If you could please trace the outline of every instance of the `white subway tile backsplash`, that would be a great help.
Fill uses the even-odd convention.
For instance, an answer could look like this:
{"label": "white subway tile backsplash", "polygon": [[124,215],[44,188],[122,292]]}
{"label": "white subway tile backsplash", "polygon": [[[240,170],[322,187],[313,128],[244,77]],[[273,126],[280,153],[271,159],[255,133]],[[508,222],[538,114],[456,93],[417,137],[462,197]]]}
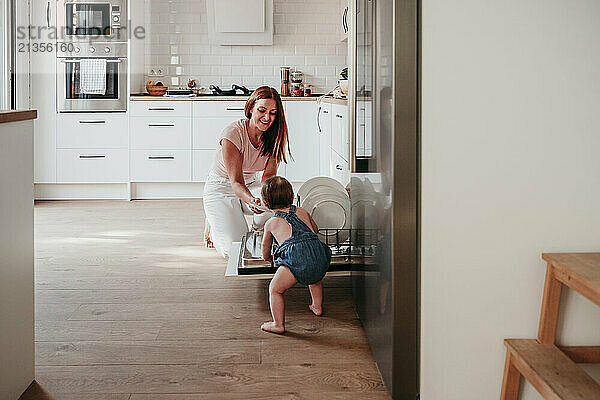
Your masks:
{"label": "white subway tile backsplash", "polygon": [[305,56],[285,56],[285,61],[286,65],[288,65],[292,67],[297,66],[301,66],[305,65]]}
{"label": "white subway tile backsplash", "polygon": [[347,64],[347,42],[340,42],[341,10],[339,0],[274,0],[274,29],[273,46],[213,46],[208,43],[206,0],[135,0],[145,2],[146,32],[144,67],[146,71],[157,65],[170,65],[163,80],[172,86],[185,85],[188,79],[196,79],[199,85],[206,87],[211,83],[228,89],[233,83],[245,85],[252,89],[265,84],[280,89],[280,66],[285,65],[296,67],[305,73],[305,82],[312,85],[315,93],[327,92],[337,84],[339,71]]}
{"label": "white subway tile backsplash", "polygon": [[232,75],[232,66],[224,65],[215,65],[211,66],[211,74],[214,75],[222,75],[220,76],[228,75]]}
{"label": "white subway tile backsplash", "polygon": [[345,56],[335,56],[331,55],[333,56],[327,56],[327,65],[339,66],[343,65],[347,65],[347,57]]}
{"label": "white subway tile backsplash", "polygon": [[222,56],[221,59],[221,63],[224,65],[231,65],[233,66],[242,64],[242,56],[236,55],[232,55],[228,56]]}
{"label": "white subway tile backsplash", "polygon": [[243,56],[242,63],[245,65],[261,65],[263,62],[263,56]]}
{"label": "white subway tile backsplash", "polygon": [[252,76],[253,74],[253,68],[254,67],[250,66],[235,65],[231,67],[231,75],[234,76]]}

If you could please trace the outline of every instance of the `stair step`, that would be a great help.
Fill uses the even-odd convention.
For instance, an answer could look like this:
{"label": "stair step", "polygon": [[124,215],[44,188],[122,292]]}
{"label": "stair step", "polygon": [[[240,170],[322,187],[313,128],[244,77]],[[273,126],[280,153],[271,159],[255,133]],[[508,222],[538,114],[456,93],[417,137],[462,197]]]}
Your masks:
{"label": "stair step", "polygon": [[546,399],[581,400],[600,399],[600,385],[579,367],[553,344],[540,344],[536,339],[505,339],[505,345],[513,357],[515,367],[538,391]]}

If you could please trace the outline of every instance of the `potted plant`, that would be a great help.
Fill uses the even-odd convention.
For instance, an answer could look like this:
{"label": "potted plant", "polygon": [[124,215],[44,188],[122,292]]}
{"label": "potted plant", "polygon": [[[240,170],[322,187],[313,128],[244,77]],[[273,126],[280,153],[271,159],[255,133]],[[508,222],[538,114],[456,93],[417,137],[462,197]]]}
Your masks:
{"label": "potted plant", "polygon": [[348,92],[348,68],[346,67],[341,70],[339,83],[340,89],[343,94],[347,94]]}

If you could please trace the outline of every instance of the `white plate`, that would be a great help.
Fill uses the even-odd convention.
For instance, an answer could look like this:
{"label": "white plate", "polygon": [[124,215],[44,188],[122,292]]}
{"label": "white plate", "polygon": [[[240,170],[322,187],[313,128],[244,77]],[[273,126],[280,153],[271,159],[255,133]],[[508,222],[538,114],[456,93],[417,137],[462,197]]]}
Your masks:
{"label": "white plate", "polygon": [[297,193],[298,199],[299,197],[301,204],[305,198],[317,187],[322,187],[327,188],[327,192],[338,192],[348,197],[348,195],[344,187],[339,182],[332,178],[328,177],[314,177],[303,183]]}
{"label": "white plate", "polygon": [[[335,243],[336,239],[336,230],[350,228],[351,221],[350,212],[350,202],[348,198],[340,193],[310,193],[302,202],[301,206],[309,212],[319,229],[332,229],[326,236],[323,232],[318,234],[322,242]],[[341,243],[347,240],[349,236],[348,231],[340,231],[337,239]]]}

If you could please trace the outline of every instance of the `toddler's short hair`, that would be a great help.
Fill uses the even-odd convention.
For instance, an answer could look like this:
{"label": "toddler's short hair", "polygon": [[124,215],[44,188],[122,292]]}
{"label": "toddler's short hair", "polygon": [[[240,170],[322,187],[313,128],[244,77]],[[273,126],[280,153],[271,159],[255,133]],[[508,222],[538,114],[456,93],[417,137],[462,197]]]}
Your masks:
{"label": "toddler's short hair", "polygon": [[261,194],[266,206],[270,209],[286,208],[292,205],[294,196],[292,185],[284,178],[280,176],[274,176],[269,178],[264,182],[261,190]]}

